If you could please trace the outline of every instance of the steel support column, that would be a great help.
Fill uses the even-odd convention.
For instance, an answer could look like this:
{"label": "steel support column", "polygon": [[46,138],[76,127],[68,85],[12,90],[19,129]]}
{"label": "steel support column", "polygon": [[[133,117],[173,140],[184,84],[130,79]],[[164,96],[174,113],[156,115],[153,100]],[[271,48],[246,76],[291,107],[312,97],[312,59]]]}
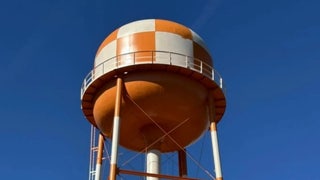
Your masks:
{"label": "steel support column", "polygon": [[95,180],[101,180],[101,170],[102,162],[103,154],[104,142],[104,138],[102,134],[99,134],[98,146],[98,150],[96,162],[95,175]]}
{"label": "steel support column", "polygon": [[112,142],[111,153],[110,170],[109,179],[112,180],[116,180],[117,170],[117,162],[119,138],[120,124],[120,109],[122,97],[122,83],[123,85],[122,79],[118,77],[117,80],[117,86],[115,104],[114,118],[113,123]]}
{"label": "steel support column", "polygon": [[182,149],[184,150],[179,150],[178,153],[179,169],[179,176],[182,177],[187,177],[187,164],[186,153],[186,149]]}
{"label": "steel support column", "polygon": [[[215,121],[215,111],[214,100],[212,96],[213,95],[210,95],[209,100],[209,111],[210,127],[210,131],[212,144],[214,163],[216,180],[223,180],[221,166],[219,150],[218,142],[217,129],[217,124]],[[209,93],[212,94],[214,93]]]}

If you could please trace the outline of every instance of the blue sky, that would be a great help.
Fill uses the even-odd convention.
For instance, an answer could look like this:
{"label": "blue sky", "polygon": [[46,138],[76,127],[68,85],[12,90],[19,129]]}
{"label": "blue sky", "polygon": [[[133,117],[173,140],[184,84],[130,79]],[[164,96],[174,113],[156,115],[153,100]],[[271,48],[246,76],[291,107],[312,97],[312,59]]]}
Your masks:
{"label": "blue sky", "polygon": [[84,117],[80,108],[80,87],[83,79],[92,68],[95,53],[99,45],[107,35],[120,26],[135,20],[150,18],[158,18],[172,20],[190,27],[204,39],[215,61],[215,68],[221,73],[227,86],[227,111],[219,125],[219,139],[223,174],[226,180],[241,179],[256,180],[279,179],[320,179],[319,169],[320,155],[319,107],[320,97],[320,23],[319,2],[315,0],[247,0],[243,1],[231,0],[164,1],[94,0],[45,1],[41,0],[12,0],[0,2],[0,72],[2,83],[0,90],[1,101],[0,152],[0,167],[1,179],[59,180],[88,179],[89,138],[90,126]]}

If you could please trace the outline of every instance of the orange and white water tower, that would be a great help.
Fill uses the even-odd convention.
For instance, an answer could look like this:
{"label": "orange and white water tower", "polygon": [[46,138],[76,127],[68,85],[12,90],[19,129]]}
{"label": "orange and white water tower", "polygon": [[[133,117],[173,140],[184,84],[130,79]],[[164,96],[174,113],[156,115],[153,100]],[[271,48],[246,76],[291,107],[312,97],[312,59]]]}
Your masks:
{"label": "orange and white water tower", "polygon": [[[125,25],[112,32],[101,44],[96,54],[93,68],[84,80],[81,90],[81,105],[83,113],[93,126],[99,129],[100,134],[96,170],[96,180],[100,179],[103,139],[107,138],[111,139],[111,155],[109,175],[109,180],[115,180],[120,173],[144,176],[149,180],[154,179],[193,179],[188,177],[186,161],[185,148],[199,138],[209,128],[211,133],[216,180],[222,180],[222,175],[219,154],[217,131],[217,124],[223,116],[226,107],[225,88],[221,77],[213,67],[213,61],[202,39],[190,29],[180,24],[171,21],[158,19],[147,19],[133,22]],[[119,145],[131,151],[146,151],[146,172],[138,172],[121,169],[117,167],[117,161]],[[161,153],[179,152],[179,176],[173,176],[162,174],[160,169]]]}

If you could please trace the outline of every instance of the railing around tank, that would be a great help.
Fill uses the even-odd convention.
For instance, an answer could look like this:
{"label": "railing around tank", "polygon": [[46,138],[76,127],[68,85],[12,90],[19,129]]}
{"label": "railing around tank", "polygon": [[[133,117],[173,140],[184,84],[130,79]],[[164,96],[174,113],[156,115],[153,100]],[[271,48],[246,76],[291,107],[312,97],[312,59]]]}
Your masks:
{"label": "railing around tank", "polygon": [[185,55],[177,53],[164,51],[140,51],[138,52],[134,52],[123,54],[110,58],[95,66],[85,78],[81,87],[81,100],[85,91],[88,87],[94,80],[111,71],[118,68],[140,64],[161,64],[173,66],[183,67],[197,72],[209,78],[215,82],[223,91],[225,94],[225,88],[222,77],[220,75],[213,67],[199,59]]}

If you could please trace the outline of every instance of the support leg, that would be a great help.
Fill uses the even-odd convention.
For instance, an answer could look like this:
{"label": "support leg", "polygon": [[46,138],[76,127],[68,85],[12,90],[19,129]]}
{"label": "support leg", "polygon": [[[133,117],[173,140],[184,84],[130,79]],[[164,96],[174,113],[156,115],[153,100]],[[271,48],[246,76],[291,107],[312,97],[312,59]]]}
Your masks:
{"label": "support leg", "polygon": [[122,80],[123,79],[119,78],[117,80],[117,87],[115,104],[115,108],[113,124],[112,144],[111,151],[110,174],[109,177],[110,180],[116,180],[117,170],[117,164],[118,146],[119,139],[120,121],[120,109],[122,97]]}
{"label": "support leg", "polygon": [[186,153],[186,149],[182,149],[184,150],[180,150],[178,151],[179,167],[179,176],[182,177],[187,177],[187,166]]}
{"label": "support leg", "polygon": [[99,134],[98,146],[98,150],[96,163],[95,176],[95,180],[101,180],[101,170],[102,162],[103,152],[104,142],[104,138],[102,134]]}
{"label": "support leg", "polygon": [[216,124],[215,122],[211,122],[210,128],[212,143],[213,152],[214,162],[215,168],[216,180],[223,180],[222,175],[220,159],[219,149],[218,144],[217,129]]}
{"label": "support leg", "polygon": [[215,110],[214,101],[212,96],[211,93],[209,99],[209,113],[210,125],[210,129],[212,144],[213,154],[215,170],[216,180],[223,180],[221,167],[219,149],[218,145],[217,128],[217,124],[215,121]]}

